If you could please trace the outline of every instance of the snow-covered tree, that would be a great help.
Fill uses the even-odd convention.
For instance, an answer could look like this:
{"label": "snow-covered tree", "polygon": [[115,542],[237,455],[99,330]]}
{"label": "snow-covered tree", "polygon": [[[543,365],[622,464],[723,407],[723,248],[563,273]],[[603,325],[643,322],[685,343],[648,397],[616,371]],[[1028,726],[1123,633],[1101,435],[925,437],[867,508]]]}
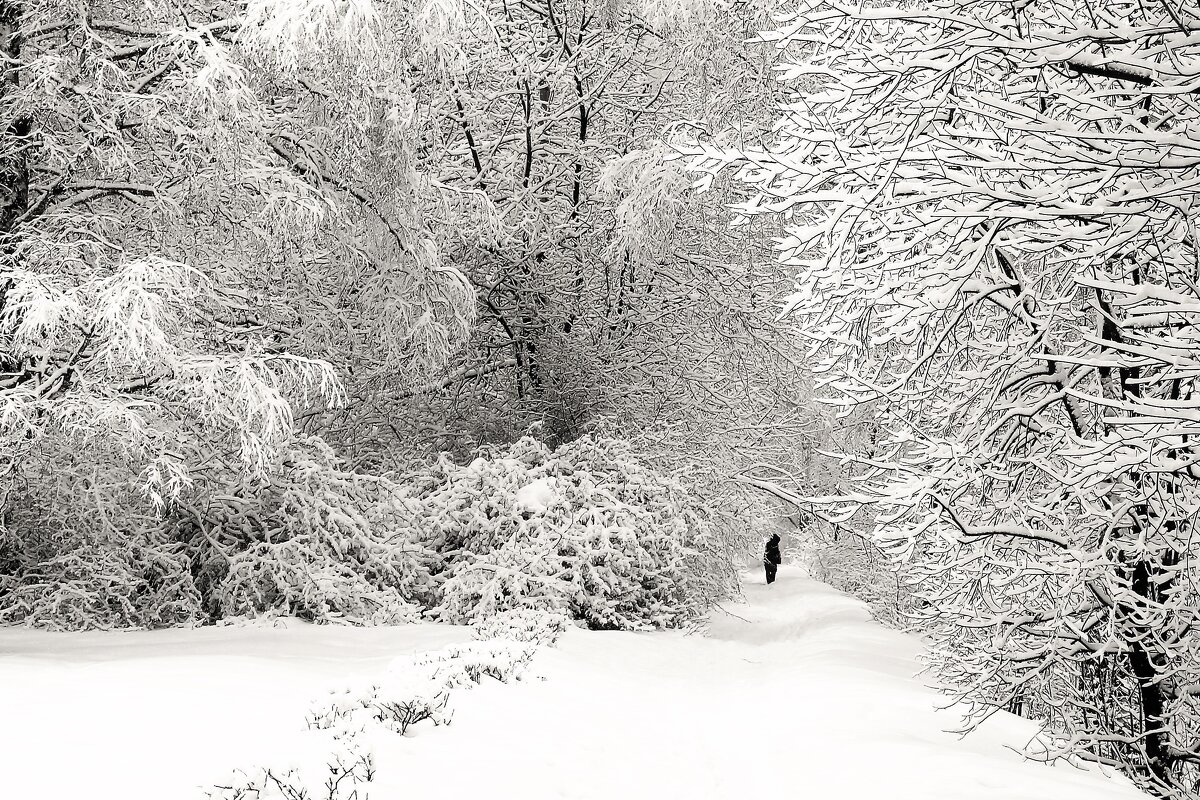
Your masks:
{"label": "snow-covered tree", "polygon": [[[355,580],[331,560],[342,544],[371,530],[338,531],[327,509],[364,508],[351,479],[325,454],[317,481],[291,453],[295,413],[343,401],[347,376],[411,386],[439,368],[473,318],[473,295],[462,276],[438,256],[413,168],[403,76],[390,73],[384,55],[400,45],[372,3],[188,0],[184,2],[13,0],[0,3],[0,49],[4,57],[0,102],[0,560],[4,618],[65,625],[160,624],[195,619],[225,585],[229,607],[274,608],[284,596],[322,616],[330,588],[287,580],[286,551],[304,540],[331,559],[325,579]],[[281,503],[309,509],[275,531],[271,511]],[[193,529],[171,524],[187,507],[199,509]],[[246,581],[227,585],[231,558]],[[262,479],[287,470],[275,491]]]}
{"label": "snow-covered tree", "polygon": [[293,407],[340,400],[337,367],[414,378],[440,366],[474,309],[463,278],[440,261],[412,197],[413,176],[405,155],[404,96],[374,69],[374,55],[385,50],[380,23],[369,3],[87,3],[32,0],[0,4],[6,70],[0,113],[4,134],[0,223],[0,432],[15,471],[26,458],[57,458],[64,448],[115,452],[139,470],[154,500],[178,492],[198,460],[240,453],[244,465],[260,472],[291,430]]}
{"label": "snow-covered tree", "polygon": [[259,471],[290,432],[293,405],[340,399],[332,356],[346,350],[374,368],[415,375],[439,366],[472,309],[463,280],[439,261],[410,198],[411,181],[403,150],[402,97],[390,94],[369,66],[381,46],[379,23],[369,3],[187,3],[29,1],[0,3],[0,45],[6,60],[0,110],[3,139],[0,277],[0,431],[12,470],[22,455],[76,447],[117,448],[143,467],[152,494],[171,494],[186,482],[196,449],[239,452],[246,465]]}
{"label": "snow-covered tree", "polygon": [[423,175],[424,203],[441,253],[470,279],[480,313],[470,346],[443,373],[422,386],[354,385],[346,410],[313,426],[330,434],[358,464],[403,462],[403,442],[463,452],[482,442],[512,441],[534,424],[547,442],[571,439],[598,417],[665,428],[686,416],[725,412],[750,371],[760,369],[772,335],[771,315],[759,316],[782,285],[757,231],[730,236],[722,207],[697,200],[665,143],[675,126],[718,129],[737,124],[751,140],[769,123],[770,58],[739,58],[743,43],[769,11],[767,3],[643,2],[598,3],[557,0],[515,6],[511,3],[443,4],[421,13],[444,27],[423,45],[394,49],[387,67],[411,88],[415,168]]}
{"label": "snow-covered tree", "polygon": [[922,622],[938,635],[940,670],[982,709],[1008,707],[1047,720],[1046,755],[1071,753],[1121,767],[1157,793],[1189,795],[1200,777],[1200,599],[1196,591],[1194,520],[1200,505],[1196,452],[1200,263],[1195,208],[1200,181],[1198,8],[1192,2],[1149,5],[1122,0],[889,4],[808,0],[768,36],[785,55],[781,75],[793,88],[773,144],[762,148],[696,147],[691,166],[710,176],[730,167],[759,194],[738,208],[744,215],[785,214],[790,228],[780,247],[784,261],[800,270],[790,311],[808,337],[825,394],[841,408],[874,407],[886,433],[871,451],[850,454],[863,471],[850,493],[813,501],[829,519],[867,515],[877,540],[900,560]]}

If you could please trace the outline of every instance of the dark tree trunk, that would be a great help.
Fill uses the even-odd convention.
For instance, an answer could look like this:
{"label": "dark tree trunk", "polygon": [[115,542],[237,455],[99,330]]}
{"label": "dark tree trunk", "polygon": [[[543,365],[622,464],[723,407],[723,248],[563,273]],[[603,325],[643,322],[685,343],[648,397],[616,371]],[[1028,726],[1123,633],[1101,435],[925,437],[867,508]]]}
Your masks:
{"label": "dark tree trunk", "polygon": [[[9,140],[4,148],[12,154],[0,160],[0,236],[7,236],[28,207],[29,189],[29,171],[27,149],[32,131],[29,117],[20,116],[12,123],[6,134]],[[0,101],[5,101],[19,85],[20,80],[19,63],[23,42],[20,26],[22,12],[20,4],[7,0],[0,0],[0,55],[7,65],[0,88]]]}
{"label": "dark tree trunk", "polygon": [[[10,257],[14,249],[10,236],[17,222],[28,209],[29,185],[29,171],[26,145],[30,137],[31,127],[28,117],[21,116],[14,121],[6,133],[7,140],[4,147],[11,155],[0,158],[0,251]],[[18,66],[23,42],[20,27],[22,12],[20,4],[7,0],[0,0],[0,56],[7,66],[0,82],[0,102],[5,102],[19,85],[20,75]],[[12,280],[4,273],[11,264],[0,265],[0,314],[4,311]],[[18,369],[15,364],[0,363],[0,369],[7,372]]]}
{"label": "dark tree trunk", "polygon": [[[1168,700],[1162,682],[1163,676],[1151,653],[1143,644],[1143,640],[1149,637],[1149,632],[1139,631],[1143,635],[1131,637],[1129,659],[1137,683],[1141,705],[1141,712],[1143,731],[1143,742],[1148,770],[1155,779],[1165,786],[1171,786],[1171,767],[1173,759],[1169,749],[1169,736],[1164,712]],[[1156,566],[1143,560],[1135,564],[1130,583],[1132,591],[1140,597],[1150,599],[1158,592],[1153,577],[1158,571]]]}

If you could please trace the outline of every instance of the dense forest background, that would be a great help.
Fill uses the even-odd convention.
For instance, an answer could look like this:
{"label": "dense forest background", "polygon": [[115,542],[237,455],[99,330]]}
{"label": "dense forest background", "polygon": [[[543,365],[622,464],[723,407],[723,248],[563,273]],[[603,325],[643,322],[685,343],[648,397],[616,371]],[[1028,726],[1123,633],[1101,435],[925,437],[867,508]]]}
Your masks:
{"label": "dense forest background", "polygon": [[1113,765],[1161,797],[1196,797],[1200,780],[1200,637],[1194,556],[1200,255],[1195,224],[1200,13],[1189,3],[948,1],[850,6],[831,0],[730,1],[178,0],[171,2],[0,0],[0,622],[67,629],[186,625],[273,614],[351,623],[473,622],[508,613],[554,614],[593,628],[641,629],[698,625],[711,605],[738,592],[737,571],[778,530],[815,575],[867,599],[881,619],[928,634],[937,676],[982,719],[1002,708],[1044,723],[1035,755]]}

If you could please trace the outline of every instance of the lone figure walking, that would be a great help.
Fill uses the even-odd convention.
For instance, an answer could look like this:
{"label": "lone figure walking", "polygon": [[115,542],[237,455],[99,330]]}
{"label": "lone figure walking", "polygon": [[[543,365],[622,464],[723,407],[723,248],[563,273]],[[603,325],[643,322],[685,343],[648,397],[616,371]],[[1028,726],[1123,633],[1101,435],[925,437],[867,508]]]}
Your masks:
{"label": "lone figure walking", "polygon": [[780,543],[780,536],[777,534],[772,534],[766,545],[764,556],[764,564],[767,584],[771,584],[775,581],[778,566],[781,562]]}

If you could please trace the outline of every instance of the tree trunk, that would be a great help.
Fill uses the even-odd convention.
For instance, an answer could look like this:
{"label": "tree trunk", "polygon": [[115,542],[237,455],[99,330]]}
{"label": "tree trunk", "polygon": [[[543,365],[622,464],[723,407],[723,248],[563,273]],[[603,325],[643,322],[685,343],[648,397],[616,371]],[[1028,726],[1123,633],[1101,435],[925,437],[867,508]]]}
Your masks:
{"label": "tree trunk", "polygon": [[[28,207],[29,186],[28,147],[32,124],[27,116],[16,117],[6,134],[8,141],[5,149],[12,153],[0,161],[0,236],[7,236]],[[18,64],[23,43],[20,27],[22,11],[20,4],[11,0],[0,0],[0,56],[9,65],[0,84],[0,102],[9,101],[9,96],[19,87],[20,75]]]}

